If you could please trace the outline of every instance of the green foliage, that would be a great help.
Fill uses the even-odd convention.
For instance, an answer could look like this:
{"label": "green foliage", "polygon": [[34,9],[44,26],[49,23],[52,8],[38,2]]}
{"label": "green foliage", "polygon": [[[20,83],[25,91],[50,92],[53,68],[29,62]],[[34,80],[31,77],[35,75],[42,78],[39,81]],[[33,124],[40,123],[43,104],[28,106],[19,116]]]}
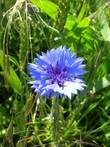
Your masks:
{"label": "green foliage", "polygon": [[42,10],[49,16],[54,19],[55,19],[57,12],[58,6],[54,3],[48,0],[44,0],[40,1],[42,0],[35,1],[37,0],[32,0],[33,3]]}
{"label": "green foliage", "polygon": [[102,89],[107,87],[110,86],[110,75],[108,75],[99,80],[94,83],[93,90],[94,93],[98,92],[100,90],[104,90]]}
{"label": "green foliage", "polygon": [[98,11],[97,16],[98,14],[98,19],[100,27],[100,31],[105,42],[106,41],[110,41],[110,30],[106,17],[104,13],[104,11],[101,7]]}
{"label": "green foliage", "polygon": [[87,87],[84,92],[72,98],[71,100],[63,98],[59,100],[59,129],[58,131],[60,138],[59,142],[60,146],[79,146],[83,147],[88,146],[103,146],[107,147],[110,146],[110,89],[110,44],[110,2],[106,0],[79,0],[75,1],[71,0],[14,0],[3,1],[0,1],[0,77],[0,146],[15,146],[20,147],[37,145],[42,147],[49,146],[53,146],[52,133],[51,113],[52,105],[52,99],[43,97],[34,93],[28,84],[29,76],[27,69],[27,63],[32,61],[36,54],[54,47],[58,47],[60,45],[65,45],[72,48],[72,52],[76,51],[78,55],[84,57],[88,72],[85,76]]}
{"label": "green foliage", "polygon": [[[16,93],[20,94],[21,95],[23,89],[22,84],[19,78],[14,69],[10,66],[9,70],[9,74],[7,80],[7,81]],[[4,52],[0,51],[0,65],[4,70],[3,61],[3,53]]]}

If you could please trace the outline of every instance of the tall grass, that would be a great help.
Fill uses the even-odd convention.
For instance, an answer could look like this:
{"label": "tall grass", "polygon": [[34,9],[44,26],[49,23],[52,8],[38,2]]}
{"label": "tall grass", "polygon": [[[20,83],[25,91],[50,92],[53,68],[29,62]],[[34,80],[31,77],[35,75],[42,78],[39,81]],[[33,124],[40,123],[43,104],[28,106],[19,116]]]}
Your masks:
{"label": "tall grass", "polygon": [[59,112],[60,126],[58,134],[60,137],[60,146],[68,147],[77,146],[83,147],[88,146],[95,146],[99,147],[103,146],[108,147],[110,144],[110,90],[109,92],[110,84],[110,48],[109,50],[110,42],[110,11],[109,13],[110,6],[110,2],[106,0],[79,0],[75,1],[71,0],[70,1],[64,0],[28,0],[13,0],[5,1],[1,0],[0,3],[0,53],[0,129],[0,143],[1,147],[15,146],[19,147],[32,146],[53,146],[52,128],[51,117],[52,99],[48,99],[34,93],[28,84],[29,79],[29,74],[27,70],[27,63],[32,62],[37,53],[39,53],[60,45],[65,45],[72,48],[72,52],[76,51],[78,55],[84,57],[88,72],[85,76],[87,87],[84,92],[79,94],[71,99],[59,99]]}

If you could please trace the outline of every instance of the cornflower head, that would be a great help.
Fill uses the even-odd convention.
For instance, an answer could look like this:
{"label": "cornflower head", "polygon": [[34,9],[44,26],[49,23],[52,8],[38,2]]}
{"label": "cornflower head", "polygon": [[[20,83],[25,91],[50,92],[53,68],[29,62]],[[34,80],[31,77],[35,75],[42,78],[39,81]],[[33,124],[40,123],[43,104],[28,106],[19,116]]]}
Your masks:
{"label": "cornflower head", "polygon": [[34,90],[35,88],[35,92],[41,94],[41,95],[50,97],[53,96],[60,97],[62,96],[70,98],[74,95],[78,94],[78,91],[82,91],[86,85],[85,86],[85,82],[82,77],[82,74],[86,73],[85,66],[85,64],[83,64],[84,59],[80,57],[76,58],[76,53],[72,54],[71,55],[71,51],[70,47],[68,50],[65,46],[61,46],[55,49],[56,48],[54,48],[50,50],[45,53],[43,53],[35,58],[35,63],[29,63],[28,65],[28,69],[30,72],[31,77],[35,80],[29,82],[33,85],[31,86]]}

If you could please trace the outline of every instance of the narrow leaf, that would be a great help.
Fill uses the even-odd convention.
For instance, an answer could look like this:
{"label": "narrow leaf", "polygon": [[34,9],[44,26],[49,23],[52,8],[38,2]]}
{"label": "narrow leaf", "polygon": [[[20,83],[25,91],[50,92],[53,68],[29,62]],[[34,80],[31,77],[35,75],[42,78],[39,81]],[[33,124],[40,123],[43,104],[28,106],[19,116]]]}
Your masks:
{"label": "narrow leaf", "polygon": [[[21,95],[21,93],[23,88],[20,80],[18,76],[12,67],[10,65],[9,70],[9,75],[8,79],[7,79],[10,85],[16,93],[17,93]],[[4,69],[3,60],[3,52],[4,51],[0,50],[0,65],[2,68],[3,69]]]}
{"label": "narrow leaf", "polygon": [[98,12],[98,19],[101,30],[101,33],[103,37],[104,41],[110,41],[110,30],[106,17],[104,13],[104,11],[101,7]]}
{"label": "narrow leaf", "polygon": [[21,95],[22,90],[23,88],[20,80],[16,73],[12,67],[10,67],[9,81],[9,82],[11,86],[15,92]]}

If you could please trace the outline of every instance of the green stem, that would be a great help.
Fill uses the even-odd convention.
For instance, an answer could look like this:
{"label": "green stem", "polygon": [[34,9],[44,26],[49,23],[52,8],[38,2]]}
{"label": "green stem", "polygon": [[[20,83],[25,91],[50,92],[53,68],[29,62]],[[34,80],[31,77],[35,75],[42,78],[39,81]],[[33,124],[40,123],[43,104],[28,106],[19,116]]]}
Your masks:
{"label": "green stem", "polygon": [[52,133],[53,137],[54,147],[59,147],[60,136],[59,135],[59,127],[60,129],[59,124],[59,98],[53,97],[52,102],[52,117],[51,115],[52,121]]}
{"label": "green stem", "polygon": [[105,47],[104,47],[100,50],[99,51],[96,56],[94,65],[92,67],[91,73],[89,78],[87,90],[86,89],[87,92],[90,91],[90,90],[93,85],[94,80],[96,72],[101,62],[104,51]]}

